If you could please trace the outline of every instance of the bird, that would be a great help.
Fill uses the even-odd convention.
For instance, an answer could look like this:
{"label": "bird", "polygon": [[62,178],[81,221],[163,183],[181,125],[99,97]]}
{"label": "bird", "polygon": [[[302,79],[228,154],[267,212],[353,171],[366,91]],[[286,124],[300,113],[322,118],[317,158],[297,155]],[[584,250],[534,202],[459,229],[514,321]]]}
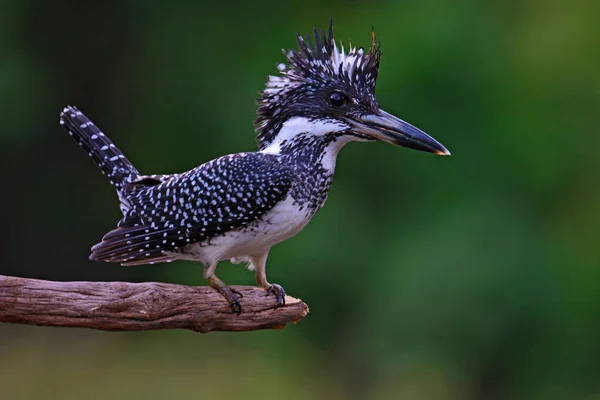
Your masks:
{"label": "bird", "polygon": [[123,218],[91,250],[90,260],[136,265],[188,260],[202,262],[204,278],[228,301],[232,313],[242,313],[242,294],[219,279],[215,272],[218,262],[229,259],[234,263],[245,263],[255,274],[257,284],[276,299],[275,308],[285,305],[285,291],[281,285],[268,282],[266,274],[266,262],[271,247],[292,237],[302,230],[326,201],[334,173],[338,152],[349,142],[382,142],[444,156],[451,155],[446,148],[428,134],[380,108],[374,92],[382,53],[380,42],[372,31],[369,49],[336,44],[331,21],[327,30],[314,29],[312,35],[296,34],[297,48],[283,51],[285,60],[277,65],[277,74],[268,77],[265,88],[260,92],[255,129],[258,150],[226,155],[204,163],[186,172],[161,175],[142,175],[105,134],[75,106],[66,106],[60,115],[60,123],[96,163],[116,190]]}

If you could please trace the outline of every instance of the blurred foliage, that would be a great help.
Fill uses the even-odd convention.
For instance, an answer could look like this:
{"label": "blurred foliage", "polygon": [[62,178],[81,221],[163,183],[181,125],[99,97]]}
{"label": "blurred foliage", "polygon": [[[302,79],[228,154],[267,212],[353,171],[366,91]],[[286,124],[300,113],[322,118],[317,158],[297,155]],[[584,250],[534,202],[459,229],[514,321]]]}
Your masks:
{"label": "blurred foliage", "polygon": [[[111,1],[101,2],[0,0],[0,166],[3,172],[1,274],[60,280],[154,280],[204,285],[199,265],[189,262],[133,268],[87,262],[88,248],[117,222],[119,213],[113,189],[56,122],[64,104],[76,104],[107,132],[143,173],[180,172],[223,154],[254,149],[252,126],[257,93],[283,57],[280,49],[294,46],[294,33],[325,26],[333,16],[337,39],[368,46],[372,24],[382,41],[384,51],[377,93],[381,106],[427,131],[452,150],[453,157],[442,158],[381,144],[351,144],[342,152],[328,204],[298,236],[272,249],[268,277],[311,305],[309,318],[282,331],[199,335],[186,332],[113,333],[0,325],[0,399],[144,399],[215,398],[282,399],[600,399],[600,177],[598,121],[600,99],[600,1],[456,1],[298,2],[169,2]],[[253,284],[253,273],[224,262],[217,271],[229,283]]]}

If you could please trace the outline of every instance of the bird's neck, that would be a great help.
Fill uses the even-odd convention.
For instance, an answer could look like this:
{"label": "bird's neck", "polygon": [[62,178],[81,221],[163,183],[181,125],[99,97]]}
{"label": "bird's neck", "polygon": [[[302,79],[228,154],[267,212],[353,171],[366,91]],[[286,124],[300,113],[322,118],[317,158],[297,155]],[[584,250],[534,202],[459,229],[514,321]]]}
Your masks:
{"label": "bird's neck", "polygon": [[319,166],[331,174],[334,172],[338,153],[345,144],[354,139],[352,135],[344,133],[345,127],[334,121],[313,121],[307,118],[297,117],[285,122],[271,144],[260,152],[279,155],[285,162],[298,167],[305,167],[309,168]]}
{"label": "bird's neck", "polygon": [[290,167],[292,182],[292,186],[289,193],[297,207],[312,216],[325,204],[332,181],[338,153],[345,144],[355,139],[344,131],[347,128],[333,122],[315,121],[315,122],[302,118],[298,118],[285,123],[273,142],[260,152],[277,155],[282,163]]}

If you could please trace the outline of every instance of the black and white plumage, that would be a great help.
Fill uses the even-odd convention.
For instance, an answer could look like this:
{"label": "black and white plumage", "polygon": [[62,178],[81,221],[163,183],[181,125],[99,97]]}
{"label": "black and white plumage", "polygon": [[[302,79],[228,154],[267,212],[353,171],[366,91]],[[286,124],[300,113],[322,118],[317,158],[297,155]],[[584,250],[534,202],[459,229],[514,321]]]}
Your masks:
{"label": "black and white plumage", "polygon": [[256,272],[257,282],[277,296],[277,306],[284,302],[284,292],[281,286],[268,284],[264,267],[271,246],[297,234],[324,204],[332,181],[338,151],[348,142],[380,140],[439,154],[449,154],[444,147],[420,130],[380,110],[374,94],[381,52],[373,38],[369,51],[353,48],[347,53],[336,45],[331,26],[327,35],[314,31],[314,44],[298,36],[299,50],[287,52],[288,65],[279,64],[280,77],[269,77],[266,89],[261,93],[256,128],[260,151],[228,155],[208,162],[182,174],[142,176],[105,135],[75,107],[66,107],[61,114],[60,122],[100,167],[117,190],[123,217],[117,228],[109,232],[92,249],[91,259],[133,265],[170,261],[180,259],[201,261],[205,266],[204,275],[230,302],[234,310],[240,312],[239,296],[215,276],[217,262],[227,259],[237,262],[247,262]]}

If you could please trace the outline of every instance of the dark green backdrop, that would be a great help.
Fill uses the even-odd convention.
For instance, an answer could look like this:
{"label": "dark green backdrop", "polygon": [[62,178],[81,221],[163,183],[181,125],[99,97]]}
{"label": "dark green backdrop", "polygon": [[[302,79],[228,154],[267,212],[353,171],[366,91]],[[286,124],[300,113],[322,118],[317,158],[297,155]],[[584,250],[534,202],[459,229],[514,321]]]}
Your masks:
{"label": "dark green backdrop", "polygon": [[[104,176],[58,125],[58,115],[64,104],[76,104],[109,134],[143,173],[179,172],[224,154],[254,149],[255,99],[266,78],[283,59],[280,49],[294,46],[294,33],[326,26],[333,16],[337,38],[368,47],[372,25],[381,39],[384,53],[376,92],[382,107],[432,134],[452,151],[453,157],[443,158],[382,144],[351,144],[342,152],[327,205],[297,237],[273,248],[268,265],[269,278],[311,305],[311,314],[301,323],[281,331],[200,335],[189,332],[107,333],[79,330],[0,325],[0,399],[316,399],[600,399],[600,164],[598,160],[600,88],[600,1],[434,1],[324,2],[320,1],[241,3],[231,1],[191,2],[109,1],[101,2],[0,0],[0,155],[2,206],[0,274],[60,280],[151,280],[204,285],[199,264],[185,262],[136,268],[89,262],[88,250],[120,218],[115,195]],[[253,284],[253,273],[223,262],[217,271],[228,283]]]}

